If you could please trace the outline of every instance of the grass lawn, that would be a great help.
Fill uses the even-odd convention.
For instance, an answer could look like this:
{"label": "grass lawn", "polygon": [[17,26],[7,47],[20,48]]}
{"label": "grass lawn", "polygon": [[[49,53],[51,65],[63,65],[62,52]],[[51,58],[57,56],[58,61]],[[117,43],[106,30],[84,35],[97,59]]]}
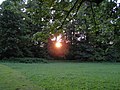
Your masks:
{"label": "grass lawn", "polygon": [[19,71],[13,69],[7,66],[3,65],[0,64],[0,90],[35,90],[33,89],[37,90],[41,90],[43,89],[34,84],[30,81],[26,79],[26,77],[22,75]]}
{"label": "grass lawn", "polygon": [[[44,64],[42,63],[31,64],[13,63],[0,63],[0,90],[120,90],[120,63],[48,63]],[[8,89],[9,88],[11,89]]]}

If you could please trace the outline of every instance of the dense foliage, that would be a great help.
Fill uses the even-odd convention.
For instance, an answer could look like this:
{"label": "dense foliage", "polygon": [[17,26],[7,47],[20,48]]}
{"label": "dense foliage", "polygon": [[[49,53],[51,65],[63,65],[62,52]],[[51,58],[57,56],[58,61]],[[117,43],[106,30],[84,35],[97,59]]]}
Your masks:
{"label": "dense foliage", "polygon": [[[5,0],[0,6],[0,57],[1,59],[8,58],[16,58],[33,57],[37,58],[56,59],[60,59],[80,61],[120,61],[120,4],[117,3],[117,0],[82,0],[28,0],[27,2],[24,0]],[[67,49],[67,54],[63,55],[62,57],[58,57],[54,55],[51,55],[49,49],[47,49],[52,47],[51,45],[53,42],[49,39],[52,37],[58,37],[56,36],[62,33],[62,37],[63,41],[68,41],[67,45],[70,45]],[[62,51],[66,50],[64,47]],[[54,48],[51,49],[55,51],[56,52],[58,52],[53,49]]]}

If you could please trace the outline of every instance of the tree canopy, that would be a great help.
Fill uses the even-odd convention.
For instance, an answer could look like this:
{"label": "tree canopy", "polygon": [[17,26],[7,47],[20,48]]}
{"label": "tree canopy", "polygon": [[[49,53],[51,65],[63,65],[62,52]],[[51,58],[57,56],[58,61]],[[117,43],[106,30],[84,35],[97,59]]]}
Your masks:
{"label": "tree canopy", "polygon": [[[18,57],[36,57],[50,59],[62,59],[66,60],[85,61],[120,61],[120,8],[120,4],[116,2],[118,1],[116,0],[26,0],[5,0],[0,6],[0,57],[1,59],[5,58]],[[58,40],[58,36],[60,40],[64,47],[61,48],[61,50],[53,48],[54,43]]]}

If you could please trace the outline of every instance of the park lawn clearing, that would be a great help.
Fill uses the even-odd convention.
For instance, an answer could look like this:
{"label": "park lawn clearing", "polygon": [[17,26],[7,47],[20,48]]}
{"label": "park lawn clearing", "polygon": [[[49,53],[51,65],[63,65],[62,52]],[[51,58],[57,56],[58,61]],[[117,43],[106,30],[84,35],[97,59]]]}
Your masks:
{"label": "park lawn clearing", "polygon": [[19,72],[7,66],[3,65],[0,64],[0,90],[43,90],[41,89],[28,80],[27,80],[25,76],[24,76]]}
{"label": "park lawn clearing", "polygon": [[[120,90],[120,63],[44,63],[34,63],[30,64],[16,63],[0,63],[4,65],[5,65],[15,70],[21,72],[26,78],[27,76],[27,80],[31,81],[36,85],[45,89],[46,90]],[[0,82],[1,84],[1,80]],[[18,75],[19,77],[19,74]],[[21,83],[20,84],[21,86]]]}

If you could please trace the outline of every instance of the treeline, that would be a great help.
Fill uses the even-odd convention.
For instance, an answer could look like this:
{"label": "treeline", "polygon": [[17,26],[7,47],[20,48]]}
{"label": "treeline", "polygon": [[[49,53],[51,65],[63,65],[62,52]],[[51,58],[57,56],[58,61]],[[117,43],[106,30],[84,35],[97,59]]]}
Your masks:
{"label": "treeline", "polygon": [[[85,61],[105,61],[120,62],[120,4],[117,3],[117,0],[115,1],[110,0],[106,0],[101,3],[97,4],[93,2],[91,2],[85,1],[81,6],[79,0],[78,0],[77,4],[75,4],[75,0],[44,0],[46,1],[40,0],[28,0],[27,2],[23,0],[15,0],[17,1],[11,0],[5,0],[0,6],[0,59],[21,58],[29,57],[32,58],[43,58],[51,60],[58,59],[66,60]],[[52,55],[51,54],[48,48],[49,47],[51,47],[50,42],[51,35],[58,35],[61,34],[66,38],[69,43],[69,49],[67,53],[61,57]],[[67,17],[65,16],[68,15]]]}

